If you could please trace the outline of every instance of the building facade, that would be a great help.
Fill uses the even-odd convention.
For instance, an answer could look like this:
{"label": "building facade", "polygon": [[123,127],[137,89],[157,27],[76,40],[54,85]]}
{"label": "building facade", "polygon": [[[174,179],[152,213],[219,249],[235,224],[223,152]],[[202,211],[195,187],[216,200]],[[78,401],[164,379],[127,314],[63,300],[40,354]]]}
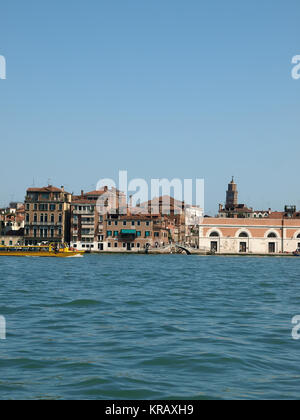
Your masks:
{"label": "building facade", "polygon": [[199,228],[199,247],[202,251],[220,254],[256,254],[263,255],[292,253],[298,248],[300,248],[300,218],[279,218],[275,219],[269,218],[253,219],[203,218]]}
{"label": "building facade", "polygon": [[63,243],[70,243],[70,213],[71,199],[72,195],[64,190],[65,187],[57,188],[50,185],[42,188],[28,188],[25,200],[25,219],[24,242],[25,245],[37,245],[44,242]]}
{"label": "building facade", "polygon": [[[185,235],[185,215],[182,211],[183,202],[177,202],[173,198],[168,197],[169,206],[167,211],[161,207],[165,201],[161,198],[144,203],[134,209],[131,204],[127,205],[125,194],[115,189],[104,188],[103,190],[85,193],[82,191],[80,196],[73,196],[71,206],[71,246],[79,250],[106,252],[144,252],[148,249],[158,249],[166,247],[170,243],[184,241]],[[180,212],[175,211],[179,205]],[[191,217],[196,213],[191,211]]]}
{"label": "building facade", "polygon": [[81,191],[81,196],[73,196],[71,206],[71,230],[70,234],[72,247],[73,247],[79,250],[94,251],[102,251],[108,247],[105,238],[105,224],[108,213],[113,211],[117,214],[127,212],[126,197],[123,193],[115,189],[108,189],[108,187],[104,187],[103,189],[90,192]]}
{"label": "building facade", "polygon": [[24,229],[20,229],[19,231],[15,231],[13,230],[9,231],[4,234],[0,234],[0,245],[3,246],[10,246],[23,245],[24,237]]}
{"label": "building facade", "polygon": [[122,215],[108,215],[104,222],[104,231],[103,229],[105,243],[103,245],[103,250],[115,252],[120,252],[144,251],[147,249],[152,248],[156,249],[166,247],[169,243],[169,235],[167,227],[168,221],[167,219],[160,215],[129,215],[126,216]]}

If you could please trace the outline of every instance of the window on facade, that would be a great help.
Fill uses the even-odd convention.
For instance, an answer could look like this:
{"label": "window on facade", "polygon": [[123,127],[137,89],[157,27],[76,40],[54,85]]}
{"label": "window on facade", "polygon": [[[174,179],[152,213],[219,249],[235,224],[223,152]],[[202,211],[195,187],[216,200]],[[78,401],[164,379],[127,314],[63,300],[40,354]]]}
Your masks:
{"label": "window on facade", "polygon": [[123,226],[126,226],[127,224],[127,222],[125,221],[123,221]]}
{"label": "window on facade", "polygon": [[27,212],[26,217],[26,222],[29,222],[29,214]]}
{"label": "window on facade", "polygon": [[300,234],[299,235],[298,233],[297,238],[300,239]]}
{"label": "window on facade", "polygon": [[115,241],[114,247],[117,248],[118,247],[118,243],[116,242]]}
{"label": "window on facade", "polygon": [[108,248],[111,248],[111,244],[112,243],[108,242]]}
{"label": "window on facade", "polygon": [[114,237],[117,237],[118,235],[118,231],[114,231]]}
{"label": "window on facade", "polygon": [[146,231],[145,233],[145,237],[150,237],[151,232],[150,231]]}
{"label": "window on facade", "polygon": [[44,216],[42,213],[40,217],[40,222],[43,222],[44,220]]}
{"label": "window on facade", "polygon": [[137,231],[136,233],[137,237],[141,237],[141,231]]}
{"label": "window on facade", "polygon": [[51,214],[51,223],[54,223],[55,219],[55,218],[54,214]]}
{"label": "window on facade", "polygon": [[218,232],[212,232],[210,235],[210,237],[219,237],[220,236]]}
{"label": "window on facade", "polygon": [[277,238],[277,235],[276,234],[272,232],[272,234],[271,232],[268,236],[268,238]]}
{"label": "window on facade", "polygon": [[107,231],[107,237],[111,237],[112,235],[112,231]]}
{"label": "window on facade", "polygon": [[245,238],[249,237],[248,233],[247,232],[244,232],[240,233],[239,237],[241,238]]}

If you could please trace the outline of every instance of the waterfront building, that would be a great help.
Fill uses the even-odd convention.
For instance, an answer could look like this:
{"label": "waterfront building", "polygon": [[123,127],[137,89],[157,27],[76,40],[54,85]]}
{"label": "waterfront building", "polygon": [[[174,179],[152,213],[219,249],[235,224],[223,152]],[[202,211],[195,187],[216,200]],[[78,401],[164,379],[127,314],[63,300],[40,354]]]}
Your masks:
{"label": "waterfront building", "polygon": [[[71,246],[79,250],[94,251],[102,251],[108,248],[106,238],[104,225],[106,221],[108,213],[114,211],[117,215],[123,213],[127,214],[127,207],[125,194],[116,189],[112,188],[110,190],[107,186],[100,190],[88,192],[81,191],[81,195],[77,196],[73,196],[71,206]],[[105,210],[104,214],[98,211],[104,208]]]}
{"label": "waterfront building", "polygon": [[226,194],[226,202],[225,206],[219,205],[219,212],[217,218],[204,217],[199,225],[199,248],[204,252],[210,252],[222,254],[278,254],[291,253],[300,247],[300,215],[295,206],[285,206],[284,212],[275,212],[270,209],[266,211],[262,210],[254,210],[243,204],[238,204],[238,191],[237,186],[233,178],[229,185]]}
{"label": "waterfront building", "polygon": [[300,247],[300,217],[287,217],[284,215],[277,218],[271,218],[271,214],[269,218],[253,218],[249,219],[227,218],[203,218],[199,228],[199,247],[202,251],[220,254],[280,254],[291,253]]}
{"label": "waterfront building", "polygon": [[25,228],[24,227],[25,214],[24,209],[24,204],[18,203],[11,203],[9,207],[0,210],[0,233],[3,234],[7,233],[9,231],[18,231]]}
{"label": "waterfront building", "polygon": [[12,230],[0,233],[0,245],[3,246],[11,246],[22,245],[24,240],[24,228],[19,229],[21,230]]}
{"label": "waterfront building", "polygon": [[24,210],[24,204],[20,203],[10,203],[9,207],[0,210],[0,245],[7,246],[11,246],[23,243],[24,235],[24,221],[25,217]]}
{"label": "waterfront building", "polygon": [[[105,186],[102,190],[85,193],[82,191],[80,196],[73,196],[71,206],[71,246],[79,250],[106,252],[144,252],[148,248],[158,249],[167,246],[172,239],[171,237],[177,227],[175,219],[171,218],[167,215],[148,213],[148,206],[141,211],[141,207],[133,208],[131,204],[127,205],[125,194],[115,189],[109,189]],[[105,212],[100,211],[104,206]]]}
{"label": "waterfront building", "polygon": [[154,198],[146,202],[141,204],[139,208],[148,211],[147,214],[156,216],[158,214],[165,217],[168,221],[168,225],[170,238],[170,242],[184,244],[186,241],[186,207],[184,202],[167,195]]}
{"label": "waterfront building", "polygon": [[65,187],[57,188],[50,185],[42,188],[28,188],[25,200],[25,222],[24,241],[25,245],[36,245],[44,242],[63,243],[69,243],[70,239],[70,208],[72,195],[64,190]]}
{"label": "waterfront building", "polygon": [[168,218],[159,214],[157,215],[150,214],[146,215],[136,215],[130,214],[126,215],[112,215],[108,214],[103,223],[103,243],[98,245],[100,245],[99,250],[114,252],[133,252],[131,251],[139,252],[151,248],[156,249],[163,248],[169,244]]}
{"label": "waterfront building", "polygon": [[193,248],[199,248],[199,225],[204,215],[203,211],[204,210],[199,207],[195,206],[187,206],[185,210],[185,244]]}

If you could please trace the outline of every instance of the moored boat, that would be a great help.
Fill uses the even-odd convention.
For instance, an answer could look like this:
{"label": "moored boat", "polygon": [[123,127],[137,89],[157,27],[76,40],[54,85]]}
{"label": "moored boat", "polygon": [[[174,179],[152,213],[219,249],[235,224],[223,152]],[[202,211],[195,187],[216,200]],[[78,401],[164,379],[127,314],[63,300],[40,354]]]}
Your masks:
{"label": "moored boat", "polygon": [[78,251],[67,246],[63,245],[58,246],[53,244],[48,245],[32,246],[0,246],[0,256],[8,256],[43,257],[61,257],[59,258],[68,257],[74,257],[81,256],[86,252],[82,251]]}
{"label": "moored boat", "polygon": [[300,257],[300,248],[298,248],[294,253],[293,251],[293,255],[299,257]]}

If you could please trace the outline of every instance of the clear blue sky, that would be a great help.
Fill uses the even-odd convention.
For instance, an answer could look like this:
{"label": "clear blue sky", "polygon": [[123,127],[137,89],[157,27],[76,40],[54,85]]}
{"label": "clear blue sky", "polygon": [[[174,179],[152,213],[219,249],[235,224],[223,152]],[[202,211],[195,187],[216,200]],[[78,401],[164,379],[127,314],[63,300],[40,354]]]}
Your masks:
{"label": "clear blue sky", "polygon": [[217,0],[67,0],[11,0],[1,3],[0,52],[7,59],[7,81],[0,80],[0,206],[11,200],[22,200],[28,185],[44,186],[50,180],[56,186],[65,185],[71,192],[94,188],[99,178],[110,177],[117,178],[119,169],[128,169],[129,177],[158,178],[206,178],[206,211],[216,213],[218,202],[223,202],[228,181],[235,175],[240,191],[240,201],[257,208],[281,209],[286,202],[300,206],[299,176],[300,136],[300,81],[291,79],[292,57],[300,52],[300,0]]}

